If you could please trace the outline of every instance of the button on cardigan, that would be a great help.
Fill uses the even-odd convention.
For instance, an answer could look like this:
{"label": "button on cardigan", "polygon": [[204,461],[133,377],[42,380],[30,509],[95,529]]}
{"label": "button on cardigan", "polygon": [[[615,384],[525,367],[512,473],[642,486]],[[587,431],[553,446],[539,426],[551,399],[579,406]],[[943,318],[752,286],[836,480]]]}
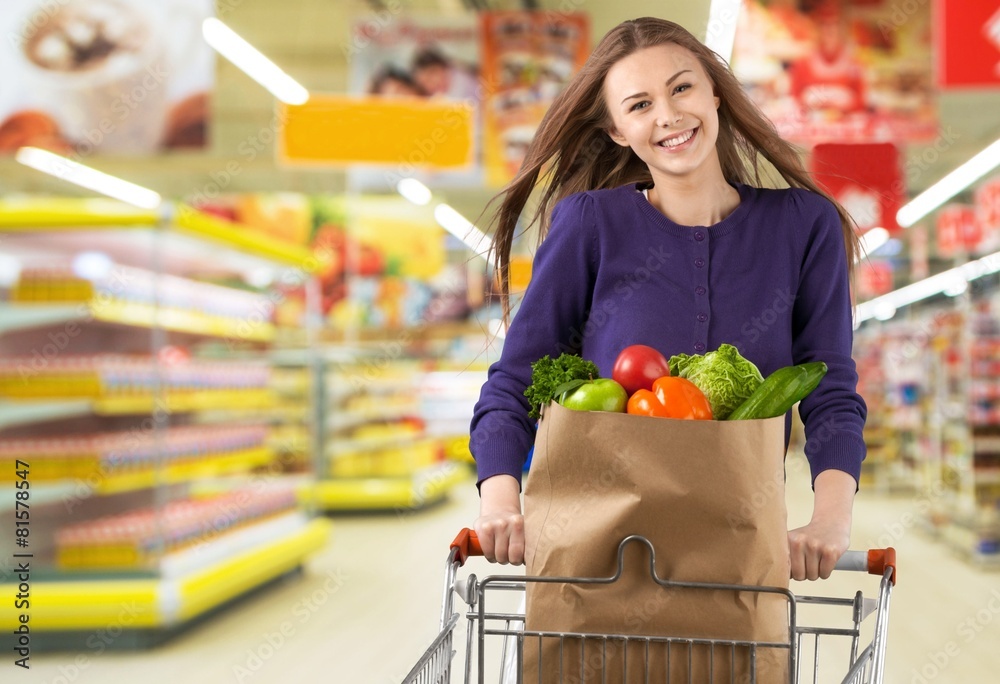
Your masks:
{"label": "button on cardigan", "polygon": [[[729,216],[713,226],[682,226],[671,221],[650,204],[635,184],[571,195],[554,206],[549,233],[535,255],[532,279],[509,328],[499,360],[491,366],[472,417],[470,438],[480,481],[503,472],[519,479],[536,430],[523,394],[531,379],[531,363],[546,355],[574,352],[596,363],[603,377],[610,377],[617,354],[628,344],[646,344],[667,355],[703,353],[730,342],[766,376],[780,367],[812,361],[825,361],[829,371],[819,385],[799,406],[813,480],[822,470],[839,469],[858,479],[865,449],[862,433],[868,409],[857,391],[857,371],[852,356],[853,329],[845,246],[836,208],[825,197],[800,189],[772,190],[736,184],[741,202]],[[786,449],[791,426],[791,413],[786,418]]]}

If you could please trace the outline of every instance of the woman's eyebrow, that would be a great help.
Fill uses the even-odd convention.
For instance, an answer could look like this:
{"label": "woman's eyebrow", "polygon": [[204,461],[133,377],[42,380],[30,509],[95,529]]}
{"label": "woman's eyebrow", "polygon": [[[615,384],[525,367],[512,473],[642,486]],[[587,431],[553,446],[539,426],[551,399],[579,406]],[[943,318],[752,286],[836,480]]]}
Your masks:
{"label": "woman's eyebrow", "polygon": [[[623,99],[620,104],[624,104],[628,100],[640,97],[645,97],[649,94],[645,92],[641,92],[629,96]],[[685,69],[678,72],[671,77],[666,83],[667,87],[682,74],[691,71],[690,69]]]}

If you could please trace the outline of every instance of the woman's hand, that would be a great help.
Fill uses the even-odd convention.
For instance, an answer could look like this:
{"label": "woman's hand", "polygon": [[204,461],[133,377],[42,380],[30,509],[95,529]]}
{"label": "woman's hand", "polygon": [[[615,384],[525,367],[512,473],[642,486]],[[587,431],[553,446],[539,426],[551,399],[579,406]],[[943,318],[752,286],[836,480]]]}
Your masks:
{"label": "woman's hand", "polygon": [[524,519],[521,512],[519,484],[515,478],[509,475],[496,475],[483,481],[480,486],[481,503],[480,514],[474,525],[484,556],[490,562],[519,565],[524,562]]}
{"label": "woman's hand", "polygon": [[852,518],[852,507],[857,484],[852,476],[842,471],[828,470],[816,477],[814,511],[810,524],[788,532],[790,559],[790,578],[797,580],[827,579],[833,571],[837,561],[849,547]]}

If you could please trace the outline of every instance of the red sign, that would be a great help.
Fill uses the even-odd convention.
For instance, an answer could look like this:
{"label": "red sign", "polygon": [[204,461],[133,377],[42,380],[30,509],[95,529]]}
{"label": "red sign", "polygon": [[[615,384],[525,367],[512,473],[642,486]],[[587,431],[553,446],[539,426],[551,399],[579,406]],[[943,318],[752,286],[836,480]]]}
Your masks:
{"label": "red sign", "polygon": [[893,288],[893,269],[891,263],[885,260],[877,259],[863,261],[858,267],[858,296],[865,299],[889,293]]}
{"label": "red sign", "polygon": [[815,145],[810,164],[814,179],[829,193],[842,204],[857,224],[859,232],[863,233],[874,227],[882,227],[894,234],[900,229],[895,218],[901,203],[903,187],[899,154],[895,145],[888,143],[836,144],[835,143]]}
{"label": "red sign", "polygon": [[937,79],[940,87],[994,87],[1000,84],[1000,7],[996,0],[937,0],[935,7],[936,18],[935,51],[937,58]]}
{"label": "red sign", "polygon": [[983,184],[976,189],[974,196],[976,219],[983,233],[983,242],[981,246],[984,251],[994,251],[1000,248],[1000,178],[996,178]]}
{"label": "red sign", "polygon": [[975,208],[969,205],[951,204],[941,209],[937,215],[937,239],[939,255],[944,257],[953,256],[959,251],[972,252],[977,249],[982,239],[983,235],[979,225],[976,220]]}

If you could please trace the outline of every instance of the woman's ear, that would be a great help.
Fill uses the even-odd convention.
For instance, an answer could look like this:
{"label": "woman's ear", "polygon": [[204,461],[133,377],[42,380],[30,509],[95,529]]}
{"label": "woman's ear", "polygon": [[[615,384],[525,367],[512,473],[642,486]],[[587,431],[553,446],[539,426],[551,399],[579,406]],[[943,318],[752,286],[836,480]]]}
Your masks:
{"label": "woman's ear", "polygon": [[625,147],[630,147],[624,136],[619,133],[616,128],[612,127],[605,130],[605,131],[610,138],[614,142],[620,146]]}

